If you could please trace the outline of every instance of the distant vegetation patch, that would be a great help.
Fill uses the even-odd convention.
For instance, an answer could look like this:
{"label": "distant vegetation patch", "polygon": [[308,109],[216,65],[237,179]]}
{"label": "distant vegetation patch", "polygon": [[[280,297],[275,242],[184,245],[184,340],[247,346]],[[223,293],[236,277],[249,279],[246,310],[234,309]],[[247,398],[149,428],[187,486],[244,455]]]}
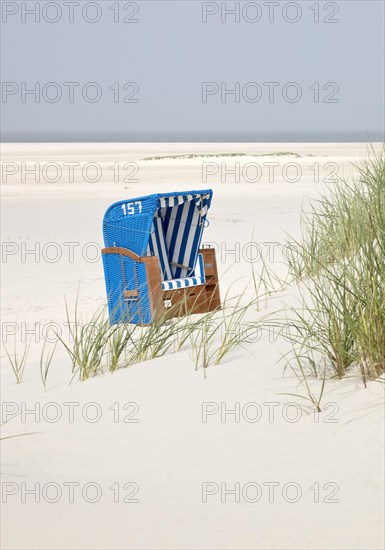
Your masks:
{"label": "distant vegetation patch", "polygon": [[229,153],[207,154],[186,154],[166,156],[158,156],[146,157],[143,159],[144,161],[157,160],[170,160],[183,159],[206,158],[211,158],[234,157],[274,157],[281,157],[288,156],[298,158],[302,157],[298,153],[286,152],[278,152],[274,153],[253,154],[245,153]]}

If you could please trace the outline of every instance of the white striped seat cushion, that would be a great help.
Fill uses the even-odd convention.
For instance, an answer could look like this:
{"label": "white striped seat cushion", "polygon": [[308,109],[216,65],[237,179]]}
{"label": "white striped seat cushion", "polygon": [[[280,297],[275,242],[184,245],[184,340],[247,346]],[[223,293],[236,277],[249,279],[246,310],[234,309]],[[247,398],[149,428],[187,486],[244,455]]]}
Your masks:
{"label": "white striped seat cushion", "polygon": [[163,291],[168,290],[173,290],[179,288],[185,288],[191,286],[195,286],[202,285],[205,283],[200,278],[192,277],[188,278],[176,279],[169,281],[164,281],[160,284],[162,284],[162,289]]}

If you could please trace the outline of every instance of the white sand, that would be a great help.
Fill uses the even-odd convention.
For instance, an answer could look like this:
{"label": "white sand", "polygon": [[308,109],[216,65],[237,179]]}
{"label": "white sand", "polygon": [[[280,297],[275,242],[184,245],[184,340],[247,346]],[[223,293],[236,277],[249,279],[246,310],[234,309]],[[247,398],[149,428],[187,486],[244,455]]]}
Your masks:
{"label": "white sand", "polygon": [[[321,181],[337,167],[340,174],[354,171],[349,163],[365,156],[366,144],[135,144],[2,145],[2,341],[13,352],[13,329],[19,342],[28,330],[36,330],[22,384],[17,385],[2,348],[2,421],[24,407],[37,407],[36,417],[19,415],[4,426],[3,436],[32,432],[37,434],[2,441],[2,547],[9,549],[306,549],[383,549],[384,480],[383,475],[383,384],[373,382],[366,390],[357,378],[328,383],[323,403],[331,404],[320,416],[303,413],[296,423],[288,421],[295,416],[301,399],[282,394],[301,392],[292,376],[277,362],[289,345],[282,337],[266,337],[231,354],[222,365],[208,369],[206,380],[195,367],[188,351],[160,358],[81,383],[76,380],[69,386],[71,375],[68,357],[59,345],[49,375],[46,393],[40,380],[39,359],[47,324],[55,322],[66,338],[64,295],[73,305],[80,282],[79,308],[86,317],[105,301],[103,270],[96,246],[102,245],[101,224],[104,211],[114,201],[162,191],[214,188],[214,197],[204,241],[217,243],[222,295],[235,279],[232,293],[243,288],[251,276],[247,244],[256,240],[264,254],[275,251],[271,266],[279,273],[285,274],[284,258],[275,244],[284,242],[286,232],[298,238],[301,203],[306,196],[315,196],[321,185],[314,176],[318,164]],[[202,422],[202,404],[206,401],[231,409],[239,402],[241,413],[238,423],[230,413],[222,423],[219,411]],[[244,152],[241,157],[142,160],[146,157]],[[85,163],[100,163],[100,182],[85,182],[82,172]],[[42,181],[49,162],[59,163],[64,173],[57,183]],[[258,163],[264,175],[259,182],[244,181],[247,163]],[[288,163],[297,163],[302,175],[296,183],[284,176]],[[217,173],[202,181],[202,162],[218,163]],[[40,184],[28,176],[23,184],[21,168],[30,168],[36,163]],[[246,421],[255,414],[255,407],[243,408],[248,403],[257,403],[263,416],[256,422]],[[202,503],[202,484],[207,481],[214,493]],[[299,153],[300,157],[252,156],[279,152]],[[281,302],[295,303],[295,290],[285,292]],[[74,183],[69,182],[65,163],[74,163]],[[268,181],[270,162],[278,162],[273,183]],[[113,182],[112,163],[120,164],[119,182]],[[239,162],[239,182],[222,170],[235,169]],[[122,502],[137,485],[139,489],[134,502]],[[133,170],[137,164],[136,182],[121,180]],[[86,419],[96,412],[94,402],[102,418],[96,423]],[[24,492],[36,486],[40,502]],[[224,491],[233,489],[239,483],[239,500]],[[269,498],[269,482],[277,482],[274,497]],[[259,502],[252,502],[258,486],[262,489]],[[123,408],[126,403],[137,403],[138,410]],[[77,482],[71,503],[69,485]],[[315,502],[315,484],[319,484],[319,502]],[[74,407],[74,422],[70,421],[69,406]],[[97,487],[99,502],[91,503]],[[277,302],[267,305],[267,312],[276,308]],[[111,487],[120,487],[119,500]],[[127,415],[138,422],[123,422]],[[270,404],[277,403],[269,419]],[[261,270],[261,262],[254,263],[255,270]],[[252,166],[245,179],[253,177]],[[60,413],[57,422],[49,421]],[[14,176],[5,175],[14,168]]]}

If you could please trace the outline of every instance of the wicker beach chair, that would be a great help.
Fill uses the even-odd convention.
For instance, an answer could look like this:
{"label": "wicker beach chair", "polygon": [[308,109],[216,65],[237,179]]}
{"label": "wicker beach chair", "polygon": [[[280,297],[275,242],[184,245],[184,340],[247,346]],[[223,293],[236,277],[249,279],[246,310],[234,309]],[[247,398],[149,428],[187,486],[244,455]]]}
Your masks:
{"label": "wicker beach chair", "polygon": [[220,299],[217,268],[214,248],[200,248],[207,212],[210,207],[212,198],[212,189],[199,191],[177,192],[150,195],[115,203],[107,209],[103,222],[103,231],[105,247],[102,252],[110,319],[111,324],[128,323],[147,325],[159,320],[195,313],[202,313],[220,308]]}

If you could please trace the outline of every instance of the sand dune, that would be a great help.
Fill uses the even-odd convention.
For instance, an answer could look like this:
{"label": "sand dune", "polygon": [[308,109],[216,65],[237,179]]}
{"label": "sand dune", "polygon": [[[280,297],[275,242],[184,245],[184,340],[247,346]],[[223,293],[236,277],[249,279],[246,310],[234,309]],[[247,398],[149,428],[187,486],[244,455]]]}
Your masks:
{"label": "sand dune", "polygon": [[[80,283],[79,308],[86,319],[106,298],[100,257],[102,216],[112,201],[163,191],[214,188],[214,199],[204,240],[216,246],[223,295],[230,286],[232,294],[242,290],[252,277],[247,246],[257,242],[270,265],[282,276],[287,269],[282,251],[286,233],[299,237],[301,203],[338,175],[354,173],[353,164],[366,156],[368,144],[2,144],[2,343],[12,351],[15,337],[18,343],[33,335],[23,383],[17,384],[2,348],[2,422],[18,414],[3,427],[3,436],[34,432],[40,433],[2,441],[2,543],[4,548],[41,549],[150,549],[376,549],[382,548],[383,492],[383,384],[373,382],[365,389],[357,378],[328,382],[323,403],[330,403],[320,415],[300,410],[301,400],[286,394],[298,393],[297,381],[277,362],[289,345],[281,336],[264,337],[244,349],[235,352],[221,365],[208,369],[206,380],[187,351],[162,357],[107,375],[69,385],[71,370],[65,350],[58,346],[49,374],[46,392],[40,379],[39,360],[44,338],[53,325],[64,337],[68,335],[64,297],[73,305]],[[295,304],[296,289],[288,289],[259,314],[274,310],[279,303]],[[252,263],[258,274],[262,268],[262,261]],[[260,419],[249,420],[260,410]],[[250,284],[245,295],[254,293]]]}

